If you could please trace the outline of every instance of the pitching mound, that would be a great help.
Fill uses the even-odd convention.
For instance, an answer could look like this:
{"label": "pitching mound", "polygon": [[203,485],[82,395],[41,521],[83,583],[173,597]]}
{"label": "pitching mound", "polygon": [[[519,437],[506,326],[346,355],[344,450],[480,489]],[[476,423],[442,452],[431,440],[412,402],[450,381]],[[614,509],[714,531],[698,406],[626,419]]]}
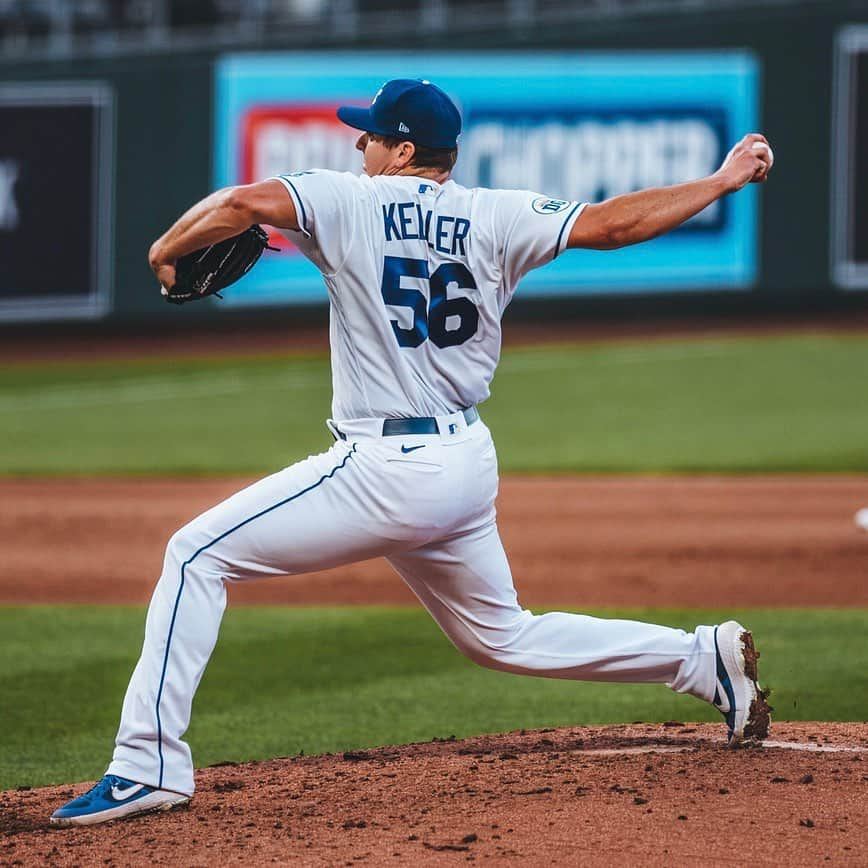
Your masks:
{"label": "pitching mound", "polygon": [[694,863],[794,865],[864,864],[868,855],[868,724],[777,724],[766,747],[733,751],[724,746],[721,725],[664,724],[529,731],[317,757],[299,757],[205,769],[198,773],[198,793],[189,808],[91,828],[54,830],[46,822],[52,809],[83,789],[68,786],[0,793],[0,864],[105,865],[268,863],[319,865],[458,864],[479,859],[491,864],[664,865]]}

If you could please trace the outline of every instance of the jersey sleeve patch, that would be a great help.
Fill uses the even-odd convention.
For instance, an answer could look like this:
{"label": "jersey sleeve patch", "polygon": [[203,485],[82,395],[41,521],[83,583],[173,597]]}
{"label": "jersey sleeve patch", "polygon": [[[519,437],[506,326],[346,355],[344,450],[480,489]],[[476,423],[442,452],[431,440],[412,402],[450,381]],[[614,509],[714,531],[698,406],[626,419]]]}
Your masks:
{"label": "jersey sleeve patch", "polygon": [[543,215],[560,213],[570,207],[573,203],[567,200],[563,200],[544,197],[538,197],[533,199],[531,205],[532,209],[535,213]]}

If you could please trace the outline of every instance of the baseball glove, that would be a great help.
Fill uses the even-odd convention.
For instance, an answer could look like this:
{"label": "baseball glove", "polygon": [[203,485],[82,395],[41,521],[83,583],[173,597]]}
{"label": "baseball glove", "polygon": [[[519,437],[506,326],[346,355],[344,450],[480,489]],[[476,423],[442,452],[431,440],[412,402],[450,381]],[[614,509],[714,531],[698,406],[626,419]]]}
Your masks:
{"label": "baseball glove", "polygon": [[182,304],[215,295],[220,298],[219,292],[245,275],[259,259],[265,249],[276,250],[268,245],[268,234],[258,225],[254,224],[236,236],[195,251],[180,258],[176,264],[176,281],[171,290],[163,290],[164,296],[169,303]]}

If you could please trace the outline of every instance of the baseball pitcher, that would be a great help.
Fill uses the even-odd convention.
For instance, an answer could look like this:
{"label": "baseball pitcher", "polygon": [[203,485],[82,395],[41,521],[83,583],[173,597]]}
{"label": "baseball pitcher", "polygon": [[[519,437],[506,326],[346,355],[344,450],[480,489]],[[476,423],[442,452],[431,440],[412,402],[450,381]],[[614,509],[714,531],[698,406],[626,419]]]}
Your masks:
{"label": "baseball pitcher", "polygon": [[554,612],[536,616],[520,606],[496,523],[497,459],[491,435],[477,408],[486,400],[501,350],[501,317],[525,273],[577,248],[612,249],[645,241],[675,228],[719,198],[766,179],[774,158],[765,137],[751,133],[734,146],[713,176],[671,187],[645,190],[593,204],[554,199],[535,192],[463,188],[450,179],[462,119],[446,93],[426,80],[392,80],[383,85],[368,108],[342,107],[337,116],[358,131],[363,174],[310,169],[216,192],[191,208],[150,249],[150,263],[164,294],[171,296],[179,280],[178,261],[264,223],[282,230],[321,271],[329,293],[332,376],[331,448],[257,482],[199,516],[172,536],[148,612],[143,649],[125,696],[114,754],[105,776],[92,790],[55,811],[50,821],[57,825],[91,824],[186,803],[194,793],[193,762],[185,740],[194,695],[217,638],[226,599],[225,582],[315,571],[378,556],[385,556],[458,649],[480,665],[509,672],[566,679],[617,682],[659,682],[713,704],[724,714],[731,744],[760,740],[768,733],[769,709],[758,683],[752,635],[734,621],[688,632],[650,624]]}

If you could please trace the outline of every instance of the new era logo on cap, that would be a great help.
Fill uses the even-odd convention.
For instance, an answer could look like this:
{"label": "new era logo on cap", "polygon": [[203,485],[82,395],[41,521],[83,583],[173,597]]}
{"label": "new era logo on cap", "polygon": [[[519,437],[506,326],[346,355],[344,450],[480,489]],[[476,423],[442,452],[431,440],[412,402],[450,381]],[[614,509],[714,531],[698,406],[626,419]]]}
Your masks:
{"label": "new era logo on cap", "polygon": [[377,92],[369,108],[353,106],[342,106],[336,111],[340,120],[354,128],[384,136],[403,137],[417,144],[436,149],[450,149],[456,146],[461,127],[461,118],[456,106],[445,92],[426,80],[412,79],[397,79],[386,82]]}

